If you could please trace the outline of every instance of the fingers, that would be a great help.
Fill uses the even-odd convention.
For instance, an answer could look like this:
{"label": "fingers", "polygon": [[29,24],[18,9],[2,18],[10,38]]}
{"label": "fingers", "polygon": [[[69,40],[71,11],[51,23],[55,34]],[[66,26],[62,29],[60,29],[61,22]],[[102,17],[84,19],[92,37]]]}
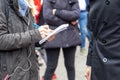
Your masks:
{"label": "fingers", "polygon": [[90,75],[88,71],[85,75],[86,79],[89,80],[90,80]]}
{"label": "fingers", "polygon": [[49,41],[53,40],[55,37],[56,36],[52,36],[47,40]]}
{"label": "fingers", "polygon": [[40,28],[38,28],[39,31],[42,38],[45,38],[49,33],[49,26],[47,25],[42,25],[44,26],[40,26]]}
{"label": "fingers", "polygon": [[76,19],[75,21],[72,21],[71,23],[72,25],[76,25],[77,23]]}
{"label": "fingers", "polygon": [[[53,40],[55,37],[55,35],[51,36],[48,40],[49,41]],[[52,31],[54,30],[50,30],[50,33],[54,32]]]}
{"label": "fingers", "polygon": [[39,30],[43,30],[41,29],[46,30],[47,29],[48,31],[49,27],[48,25],[43,25],[39,27]]}
{"label": "fingers", "polygon": [[49,29],[49,26],[47,25],[43,25],[39,27],[43,28],[48,29]]}
{"label": "fingers", "polygon": [[[42,38],[44,38],[50,34],[50,33],[54,31],[50,29],[48,25],[43,25],[42,27],[41,25],[39,29],[38,29]],[[56,37],[54,35],[52,36],[47,40],[50,41],[52,40]]]}
{"label": "fingers", "polygon": [[91,67],[89,65],[86,70],[85,76],[87,80],[91,80]]}

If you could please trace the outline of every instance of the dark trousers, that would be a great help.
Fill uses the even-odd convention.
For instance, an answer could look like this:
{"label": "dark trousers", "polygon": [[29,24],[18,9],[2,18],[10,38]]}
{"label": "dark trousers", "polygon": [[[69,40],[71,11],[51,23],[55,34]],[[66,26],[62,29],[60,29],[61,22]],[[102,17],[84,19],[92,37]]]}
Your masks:
{"label": "dark trousers", "polygon": [[[47,66],[46,71],[44,76],[44,80],[51,80],[52,76],[54,73],[57,66],[60,52],[60,48],[53,48],[51,49],[46,49],[47,57]],[[67,72],[68,78],[68,80],[75,80],[75,63],[74,65],[75,61],[75,55],[76,47],[70,47],[68,48],[62,48],[63,52],[64,58],[65,61],[64,61]]]}

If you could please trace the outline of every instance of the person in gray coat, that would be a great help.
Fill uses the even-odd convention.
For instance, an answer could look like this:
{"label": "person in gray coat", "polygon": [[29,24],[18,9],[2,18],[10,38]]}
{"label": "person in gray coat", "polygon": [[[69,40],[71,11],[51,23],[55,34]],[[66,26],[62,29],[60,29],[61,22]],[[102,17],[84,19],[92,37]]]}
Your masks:
{"label": "person in gray coat", "polygon": [[57,66],[59,56],[60,48],[62,48],[65,61],[65,66],[67,71],[68,79],[69,80],[75,80],[75,69],[74,65],[75,61],[75,56],[76,46],[79,45],[80,45],[81,41],[79,35],[80,37],[79,32],[79,30],[77,24],[77,19],[79,18],[80,8],[79,10],[78,0],[44,0],[43,3],[43,13],[45,14],[43,14],[45,21],[50,27],[50,28],[54,30],[54,29],[63,24],[69,24],[69,25],[68,29],[63,31],[56,35],[55,39],[48,43],[47,42],[45,46],[44,46],[46,50],[47,56],[47,66],[46,71],[44,76],[44,80],[51,80],[52,76],[54,73]]}
{"label": "person in gray coat", "polygon": [[[53,30],[49,29],[48,25],[41,26],[39,29],[35,29],[33,26],[34,20],[34,18],[31,11],[31,8],[28,7],[25,2],[18,0],[0,0],[0,80],[40,80],[39,78],[38,71],[39,69],[37,59],[35,52],[35,43],[39,42],[39,40],[40,40],[48,35],[48,34]],[[21,4],[25,5],[24,6],[24,9],[22,8]],[[49,40],[53,39],[52,36]],[[24,12],[25,14],[22,13]]]}
{"label": "person in gray coat", "polygon": [[119,80],[120,78],[120,15],[120,0],[90,0],[90,4],[89,19],[89,24],[88,24],[91,29],[93,34],[92,41],[90,43],[88,56],[87,61],[88,68],[87,69],[86,76],[87,80]]}

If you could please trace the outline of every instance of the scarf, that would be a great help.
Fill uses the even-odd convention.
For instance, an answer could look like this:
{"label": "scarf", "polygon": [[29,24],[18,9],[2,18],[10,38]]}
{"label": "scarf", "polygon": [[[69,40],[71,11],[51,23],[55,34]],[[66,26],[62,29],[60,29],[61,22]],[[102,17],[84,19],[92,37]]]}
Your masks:
{"label": "scarf", "polygon": [[25,16],[26,12],[28,8],[28,7],[27,3],[23,0],[18,0],[19,9],[19,13],[20,12],[22,16]]}
{"label": "scarf", "polygon": [[36,7],[33,0],[18,0],[19,9],[19,13],[20,12],[22,16],[25,16],[26,12],[29,6],[30,9],[31,7],[31,11],[34,17],[37,13],[38,15],[37,9],[36,11]]}

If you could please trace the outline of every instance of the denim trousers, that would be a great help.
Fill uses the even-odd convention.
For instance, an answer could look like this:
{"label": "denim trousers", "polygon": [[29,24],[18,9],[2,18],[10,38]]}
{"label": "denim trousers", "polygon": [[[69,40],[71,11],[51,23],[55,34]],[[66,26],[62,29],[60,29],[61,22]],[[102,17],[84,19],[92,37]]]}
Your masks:
{"label": "denim trousers", "polygon": [[86,11],[81,11],[80,14],[80,18],[78,19],[80,28],[81,36],[80,34],[81,40],[81,48],[84,48],[85,46],[86,41],[86,37],[88,37],[88,40],[91,39],[90,34],[90,32],[87,27],[87,16],[88,12]]}

